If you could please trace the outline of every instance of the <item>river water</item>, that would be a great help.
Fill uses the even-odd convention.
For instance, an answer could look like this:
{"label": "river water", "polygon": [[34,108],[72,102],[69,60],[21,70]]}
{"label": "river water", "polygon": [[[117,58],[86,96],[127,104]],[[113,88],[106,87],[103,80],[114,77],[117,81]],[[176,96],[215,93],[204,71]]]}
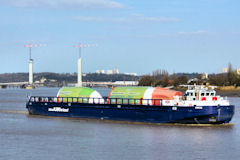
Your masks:
{"label": "river water", "polygon": [[[109,122],[98,120],[89,120],[65,118],[56,118],[40,116],[31,116],[27,114],[25,106],[27,95],[55,96],[59,88],[38,88],[34,90],[14,89],[4,89],[0,90],[0,160],[66,160],[123,160],[127,159],[132,160],[186,160],[184,159],[193,160],[197,159],[199,160],[214,159],[221,160],[240,159],[240,98],[229,98],[232,104],[236,105],[235,114],[233,120],[231,121],[232,125],[202,126],[168,125],[160,125],[140,124],[113,122]],[[107,94],[106,89],[97,89],[103,94]]]}

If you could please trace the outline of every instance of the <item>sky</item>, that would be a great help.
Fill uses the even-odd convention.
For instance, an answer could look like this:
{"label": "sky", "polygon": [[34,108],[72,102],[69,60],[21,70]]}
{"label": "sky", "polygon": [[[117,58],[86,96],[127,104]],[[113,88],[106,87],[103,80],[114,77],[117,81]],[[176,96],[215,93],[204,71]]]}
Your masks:
{"label": "sky", "polygon": [[[95,46],[82,48],[82,52],[83,72],[94,72],[100,69],[106,70],[111,69],[118,68],[121,73],[136,73],[140,75],[147,74],[158,69],[164,69],[171,73],[186,72],[190,73],[195,72],[219,73],[223,67],[227,67],[230,62],[234,68],[240,68],[240,0],[50,0],[0,0],[0,54],[1,58],[0,69],[0,73],[5,73],[28,72],[29,49],[23,46],[29,43],[38,44],[38,47],[32,47],[32,57],[34,60],[34,72],[47,72],[70,73],[77,72],[77,67],[78,49],[72,46],[80,43],[89,44],[98,44]],[[40,47],[39,44],[45,44]]]}

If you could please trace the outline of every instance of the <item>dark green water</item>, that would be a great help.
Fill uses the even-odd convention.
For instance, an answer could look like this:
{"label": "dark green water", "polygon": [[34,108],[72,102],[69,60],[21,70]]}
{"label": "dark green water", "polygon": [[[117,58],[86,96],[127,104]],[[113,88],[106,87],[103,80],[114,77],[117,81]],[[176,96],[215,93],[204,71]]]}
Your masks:
{"label": "dark green water", "polygon": [[[12,89],[4,89],[0,90],[0,160],[7,160],[73,160],[77,159],[82,160],[123,160],[127,159],[132,160],[184,160],[186,159],[193,160],[197,159],[201,160],[214,159],[221,160],[240,159],[240,98],[230,98],[231,103],[236,105],[236,112],[232,121],[233,125],[224,125],[200,127],[194,126],[160,125],[116,123],[97,120],[88,120],[64,118],[52,118],[40,116],[30,116],[26,113],[25,104],[27,95],[38,95],[55,96],[58,90],[55,88],[39,88],[34,90]],[[106,94],[107,90],[100,89],[101,93]]]}

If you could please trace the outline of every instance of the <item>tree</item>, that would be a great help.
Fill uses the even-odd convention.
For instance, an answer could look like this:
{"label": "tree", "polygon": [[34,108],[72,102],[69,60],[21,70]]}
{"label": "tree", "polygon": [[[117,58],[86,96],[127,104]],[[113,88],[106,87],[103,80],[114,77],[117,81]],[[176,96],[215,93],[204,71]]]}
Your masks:
{"label": "tree", "polygon": [[233,70],[232,65],[230,62],[228,66],[228,70],[227,77],[229,86],[230,85],[238,86],[239,84],[239,76],[236,71]]}
{"label": "tree", "polygon": [[173,82],[174,83],[172,83],[174,87],[178,86],[179,84],[178,79],[175,73],[174,73],[171,78]]}
{"label": "tree", "polygon": [[188,79],[185,75],[181,75],[183,76],[178,77],[178,83],[181,84],[186,84],[188,80]]}
{"label": "tree", "polygon": [[162,85],[162,81],[160,80],[158,81],[154,81],[154,86],[156,87]]}
{"label": "tree", "polygon": [[226,85],[228,80],[227,79],[227,75],[225,74],[219,74],[215,75],[216,74],[209,76],[209,78],[208,82],[212,85],[221,86],[225,86]]}
{"label": "tree", "polygon": [[227,80],[230,86],[231,84],[232,86],[233,78],[232,64],[230,63],[229,62],[228,67]]}
{"label": "tree", "polygon": [[169,76],[167,75],[166,74],[163,78],[162,82],[162,86],[165,87],[167,87],[169,84]]}
{"label": "tree", "polygon": [[237,76],[236,87],[240,86],[240,75]]}
{"label": "tree", "polygon": [[146,76],[141,77],[139,81],[139,84],[137,85],[142,86],[152,86],[152,85],[154,82],[153,78],[149,75],[144,75]]}
{"label": "tree", "polygon": [[161,70],[159,69],[152,72],[152,79],[153,77],[154,81],[158,81],[163,80],[164,76],[168,75],[168,72],[165,70]]}

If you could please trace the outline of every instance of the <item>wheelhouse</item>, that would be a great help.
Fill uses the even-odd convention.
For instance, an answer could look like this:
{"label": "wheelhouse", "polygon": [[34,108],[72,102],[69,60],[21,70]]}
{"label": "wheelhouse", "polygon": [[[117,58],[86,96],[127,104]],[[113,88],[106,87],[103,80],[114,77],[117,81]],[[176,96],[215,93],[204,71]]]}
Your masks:
{"label": "wheelhouse", "polygon": [[185,99],[189,101],[197,101],[201,100],[199,101],[210,100],[217,100],[216,94],[216,90],[215,92],[214,87],[210,87],[198,86],[193,86],[195,87],[190,86],[189,87],[184,96],[185,96]]}

